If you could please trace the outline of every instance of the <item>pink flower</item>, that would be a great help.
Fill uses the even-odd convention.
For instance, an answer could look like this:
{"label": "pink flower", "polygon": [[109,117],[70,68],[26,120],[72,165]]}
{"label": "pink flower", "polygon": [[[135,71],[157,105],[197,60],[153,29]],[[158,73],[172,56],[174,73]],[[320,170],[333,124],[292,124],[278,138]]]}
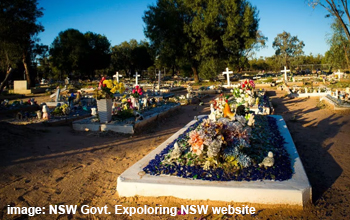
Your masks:
{"label": "pink flower", "polygon": [[138,90],[139,88],[138,84],[137,86],[136,84],[135,89]]}
{"label": "pink flower", "polygon": [[141,95],[144,93],[142,91],[138,93]]}
{"label": "pink flower", "polygon": [[139,88],[137,91],[138,93],[142,93],[142,89]]}
{"label": "pink flower", "polygon": [[132,93],[135,94],[135,89],[134,90],[133,88]]}

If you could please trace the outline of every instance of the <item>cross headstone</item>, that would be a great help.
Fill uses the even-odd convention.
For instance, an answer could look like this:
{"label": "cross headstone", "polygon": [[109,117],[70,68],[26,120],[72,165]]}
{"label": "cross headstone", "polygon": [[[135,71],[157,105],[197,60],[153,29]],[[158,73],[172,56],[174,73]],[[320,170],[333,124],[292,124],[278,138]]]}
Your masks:
{"label": "cross headstone", "polygon": [[284,70],[281,70],[281,72],[283,72],[285,76],[285,81],[288,82],[287,72],[290,72],[290,70],[287,70],[286,66],[284,66]]}
{"label": "cross headstone", "polygon": [[136,72],[137,73],[133,76],[137,79],[136,80],[135,86],[138,85],[138,77],[140,77],[140,75]]}
{"label": "cross headstone", "polygon": [[157,73],[158,77],[158,89],[160,89],[161,73],[161,71],[159,71],[158,75]]}
{"label": "cross headstone", "polygon": [[51,95],[50,94],[50,98],[56,97],[55,98],[55,102],[58,102],[59,100],[60,90],[59,86],[56,91],[56,92]]}
{"label": "cross headstone", "polygon": [[123,76],[118,73],[120,72],[116,72],[116,74],[112,76],[114,77],[112,78],[116,78],[117,82],[118,84],[119,82],[119,77],[121,77]]}
{"label": "cross headstone", "polygon": [[234,73],[232,72],[234,71],[229,71],[228,67],[227,69],[226,67],[226,72],[222,72],[222,75],[225,75],[226,73],[227,77],[227,86],[230,86],[230,74]]}

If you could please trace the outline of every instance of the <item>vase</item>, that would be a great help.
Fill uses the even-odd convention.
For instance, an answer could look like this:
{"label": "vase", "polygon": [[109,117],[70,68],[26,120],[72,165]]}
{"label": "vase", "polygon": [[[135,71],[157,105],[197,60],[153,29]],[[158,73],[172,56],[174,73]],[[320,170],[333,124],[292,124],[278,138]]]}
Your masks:
{"label": "vase", "polygon": [[110,122],[112,118],[112,99],[99,99],[101,100],[97,100],[97,105],[99,117],[100,123],[105,123],[103,124]]}
{"label": "vase", "polygon": [[133,109],[134,108],[137,108],[138,106],[138,99],[134,97],[131,97],[131,100],[130,100],[132,104]]}

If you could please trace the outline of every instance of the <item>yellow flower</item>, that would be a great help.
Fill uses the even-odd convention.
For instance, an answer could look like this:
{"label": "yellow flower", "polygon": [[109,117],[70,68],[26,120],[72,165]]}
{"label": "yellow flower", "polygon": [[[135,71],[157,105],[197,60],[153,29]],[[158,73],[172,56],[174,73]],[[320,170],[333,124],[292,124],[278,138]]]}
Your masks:
{"label": "yellow flower", "polygon": [[105,84],[107,88],[112,89],[113,87],[113,85],[112,80],[105,80],[104,79],[103,84]]}
{"label": "yellow flower", "polygon": [[114,87],[111,89],[111,93],[116,93],[117,91],[116,87]]}

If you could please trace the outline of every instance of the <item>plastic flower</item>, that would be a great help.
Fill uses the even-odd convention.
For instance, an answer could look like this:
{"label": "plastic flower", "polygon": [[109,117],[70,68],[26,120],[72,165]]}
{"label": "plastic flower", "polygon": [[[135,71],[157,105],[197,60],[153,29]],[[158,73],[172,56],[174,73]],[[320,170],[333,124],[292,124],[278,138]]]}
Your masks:
{"label": "plastic flower", "polygon": [[203,138],[199,135],[198,131],[194,130],[195,131],[190,132],[189,137],[190,135],[190,140],[189,138],[188,142],[191,146],[191,151],[197,155],[201,155],[203,150],[203,142],[204,142]]}

